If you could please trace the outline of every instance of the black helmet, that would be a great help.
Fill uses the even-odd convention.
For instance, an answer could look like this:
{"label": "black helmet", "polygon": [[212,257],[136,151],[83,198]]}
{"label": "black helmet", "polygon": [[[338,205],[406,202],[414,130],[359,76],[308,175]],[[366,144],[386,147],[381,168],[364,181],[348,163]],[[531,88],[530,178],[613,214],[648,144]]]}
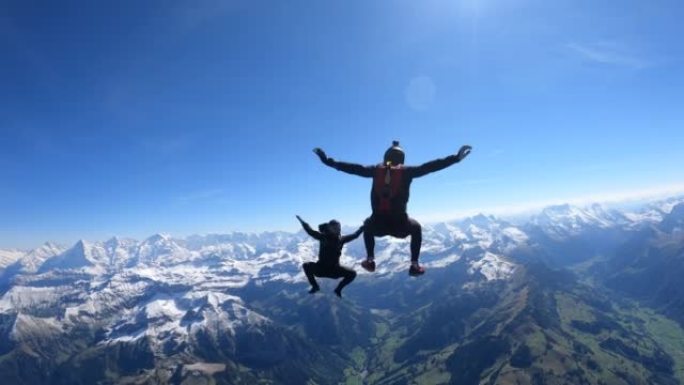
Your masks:
{"label": "black helmet", "polygon": [[393,165],[398,165],[403,164],[405,159],[405,155],[403,149],[399,145],[399,141],[394,140],[390,148],[385,152],[384,157],[384,162],[386,165],[389,161]]}
{"label": "black helmet", "polygon": [[327,229],[330,234],[335,235],[339,235],[341,231],[341,226],[340,222],[334,219],[327,223]]}
{"label": "black helmet", "polygon": [[327,235],[339,235],[341,229],[341,225],[339,221],[333,219],[327,223],[323,223],[318,226],[319,232],[320,232]]}

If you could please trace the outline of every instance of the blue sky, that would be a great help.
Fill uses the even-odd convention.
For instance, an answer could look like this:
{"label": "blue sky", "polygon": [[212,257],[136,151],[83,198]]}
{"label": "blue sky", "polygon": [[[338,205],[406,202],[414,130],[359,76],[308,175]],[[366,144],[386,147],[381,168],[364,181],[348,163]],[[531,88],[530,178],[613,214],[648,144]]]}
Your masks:
{"label": "blue sky", "polygon": [[99,240],[115,235],[141,238],[160,231],[180,236],[193,233],[296,229],[295,213],[315,223],[335,217],[350,225],[360,224],[369,212],[369,181],[323,167],[310,150],[319,145],[334,158],[368,164],[378,162],[393,138],[401,141],[407,152],[407,163],[419,163],[456,152],[463,143],[475,148],[467,161],[414,183],[409,211],[419,220],[437,219],[491,207],[511,207],[597,195],[606,196],[681,186],[684,157],[684,43],[684,8],[679,1],[492,0],[430,1],[188,1],[54,2],[4,1],[0,17],[0,247],[30,247],[50,239],[68,244],[80,238]]}

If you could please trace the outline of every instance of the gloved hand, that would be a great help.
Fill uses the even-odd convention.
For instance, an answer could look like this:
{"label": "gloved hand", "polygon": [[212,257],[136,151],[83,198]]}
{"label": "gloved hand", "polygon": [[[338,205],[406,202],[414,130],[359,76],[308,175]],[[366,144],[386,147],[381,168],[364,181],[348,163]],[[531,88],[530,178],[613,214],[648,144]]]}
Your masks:
{"label": "gloved hand", "polygon": [[318,155],[318,157],[322,160],[320,161],[324,163],[328,161],[328,157],[325,153],[325,151],[319,147],[315,147],[317,148],[314,148],[314,154]]}
{"label": "gloved hand", "polygon": [[457,155],[457,161],[459,162],[469,155],[472,149],[472,147],[468,145],[465,145],[461,147]]}

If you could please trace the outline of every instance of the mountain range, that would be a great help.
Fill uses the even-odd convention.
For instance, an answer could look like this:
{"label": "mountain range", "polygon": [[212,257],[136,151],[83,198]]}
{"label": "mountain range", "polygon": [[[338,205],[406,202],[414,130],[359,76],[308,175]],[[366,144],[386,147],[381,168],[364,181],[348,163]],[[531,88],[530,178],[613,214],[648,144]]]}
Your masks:
{"label": "mountain range", "polygon": [[323,291],[309,296],[300,264],[315,259],[318,244],[302,232],[239,233],[200,235],[178,238],[159,233],[141,241],[115,238],[102,242],[79,241],[70,247],[47,243],[32,250],[0,250],[0,381],[9,384],[545,384],[676,384],[684,382],[684,290],[680,284],[684,266],[684,196],[629,205],[554,205],[524,217],[502,218],[482,214],[456,221],[424,226],[422,261],[428,273],[420,278],[408,277],[408,241],[385,238],[377,240],[377,272],[370,274],[359,268],[364,255],[362,240],[350,244],[343,250],[342,264],[354,267],[359,274],[340,299],[332,295],[333,280],[320,279]]}

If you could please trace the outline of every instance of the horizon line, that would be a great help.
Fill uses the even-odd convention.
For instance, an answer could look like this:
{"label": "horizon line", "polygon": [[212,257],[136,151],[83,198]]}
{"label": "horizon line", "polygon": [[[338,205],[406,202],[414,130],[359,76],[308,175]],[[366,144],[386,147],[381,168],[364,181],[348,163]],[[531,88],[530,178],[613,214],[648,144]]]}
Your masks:
{"label": "horizon line", "polygon": [[[616,192],[606,192],[583,195],[583,196],[565,199],[560,198],[534,202],[526,202],[490,207],[486,209],[474,209],[445,214],[434,214],[420,215],[424,224],[429,225],[458,221],[480,215],[493,216],[501,218],[520,216],[533,213],[553,206],[564,205],[585,206],[591,204],[615,204],[644,203],[671,198],[676,198],[684,194],[684,183],[660,186],[655,188]],[[173,235],[168,232],[160,231],[141,239],[147,239],[158,234],[172,238],[184,240],[193,236],[228,235],[238,234],[257,235],[268,233],[283,233],[294,234],[300,231],[295,231],[280,229],[272,229],[257,231],[243,231],[235,230],[223,232],[190,233],[182,235]],[[47,240],[37,246],[26,248],[0,248],[8,251],[15,250],[28,252],[46,244],[50,244],[66,248],[65,243]],[[90,241],[81,237],[74,244],[83,241],[90,243],[101,243],[115,238],[138,241],[135,237],[114,235],[100,241]]]}

